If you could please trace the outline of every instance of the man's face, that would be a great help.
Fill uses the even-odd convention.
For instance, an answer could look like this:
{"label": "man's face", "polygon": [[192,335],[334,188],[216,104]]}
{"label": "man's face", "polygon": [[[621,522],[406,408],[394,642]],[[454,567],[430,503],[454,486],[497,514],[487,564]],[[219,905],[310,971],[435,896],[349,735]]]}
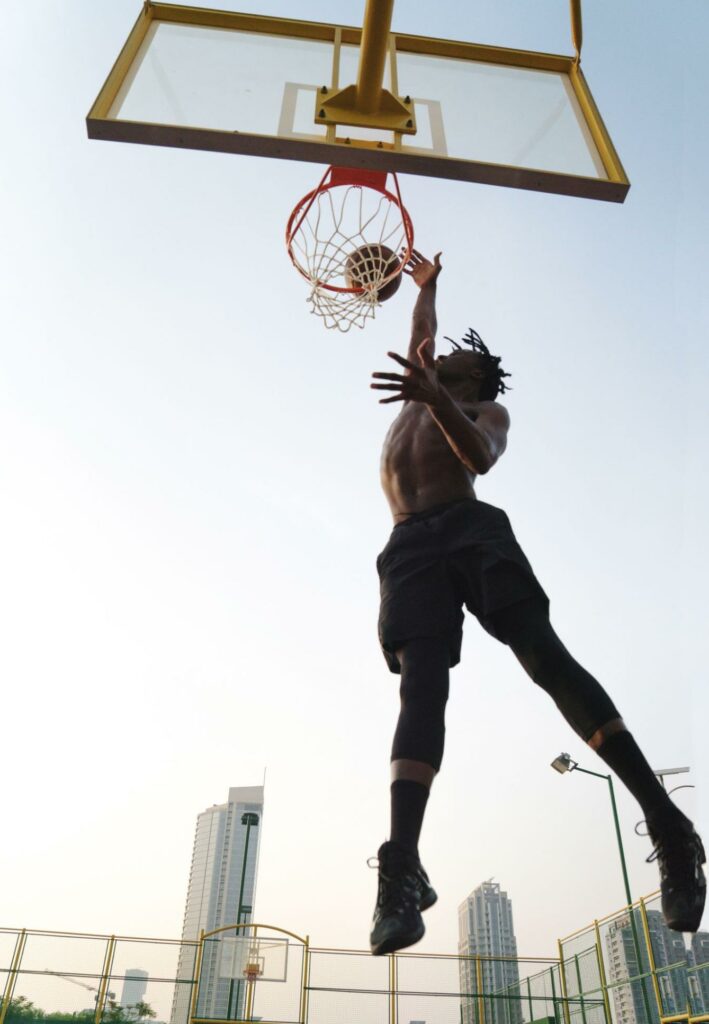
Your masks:
{"label": "man's face", "polygon": [[472,352],[456,351],[451,353],[437,356],[435,360],[436,371],[439,379],[446,386],[473,386],[477,388],[485,376],[485,360],[480,354]]}

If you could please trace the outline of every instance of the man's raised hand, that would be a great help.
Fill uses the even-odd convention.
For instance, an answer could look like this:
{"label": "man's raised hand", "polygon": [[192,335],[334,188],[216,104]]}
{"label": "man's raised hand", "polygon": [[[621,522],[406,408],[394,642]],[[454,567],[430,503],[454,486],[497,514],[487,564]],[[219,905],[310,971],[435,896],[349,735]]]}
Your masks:
{"label": "man's raised hand", "polygon": [[426,258],[418,250],[412,250],[411,256],[403,268],[403,272],[412,277],[414,281],[419,288],[423,288],[427,285],[435,283],[441,271],[442,267],[440,262],[441,252],[436,254],[432,262]]}
{"label": "man's raised hand", "polygon": [[403,374],[395,373],[373,372],[372,377],[390,383],[373,383],[369,386],[374,390],[393,391],[397,393],[390,397],[380,399],[380,405],[401,401],[415,401],[434,406],[440,398],[443,391],[435,370],[435,363],[430,351],[432,339],[426,337],[416,349],[420,366],[394,352],[388,352],[387,355],[403,367],[407,371]]}

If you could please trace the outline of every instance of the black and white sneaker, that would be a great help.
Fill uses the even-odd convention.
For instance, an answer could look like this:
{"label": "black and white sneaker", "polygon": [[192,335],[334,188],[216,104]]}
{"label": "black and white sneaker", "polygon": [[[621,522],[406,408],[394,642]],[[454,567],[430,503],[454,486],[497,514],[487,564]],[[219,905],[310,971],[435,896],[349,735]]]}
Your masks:
{"label": "black and white sneaker", "polygon": [[704,910],[706,894],[706,881],[702,865],[707,862],[702,842],[691,823],[686,819],[672,823],[648,823],[650,837],[655,847],[653,853],[646,859],[650,862],[657,860],[660,873],[662,909],[666,924],[670,929],[681,932],[697,932]]}
{"label": "black and white sneaker", "polygon": [[380,848],[378,854],[378,891],[370,939],[371,950],[374,955],[383,955],[413,945],[423,937],[425,929],[420,911],[428,909],[436,902],[437,896],[418,858],[395,842],[386,842]]}

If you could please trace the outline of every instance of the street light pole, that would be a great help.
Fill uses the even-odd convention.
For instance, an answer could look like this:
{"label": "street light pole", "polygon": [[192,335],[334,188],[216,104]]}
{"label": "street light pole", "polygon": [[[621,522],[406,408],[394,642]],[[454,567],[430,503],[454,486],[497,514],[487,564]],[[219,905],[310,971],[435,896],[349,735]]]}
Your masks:
{"label": "street light pole", "polygon": [[621,834],[612,778],[610,774],[606,775],[581,768],[567,753],[562,753],[550,765],[561,774],[573,771],[578,771],[599,778],[604,779],[608,782],[616,834],[621,863],[629,919],[638,972],[641,976],[639,980],[647,1022],[651,1020],[649,1000],[645,985],[644,968],[640,955],[640,945],[635,918],[624,851]]}
{"label": "street light pole", "polygon": [[622,870],[627,906],[632,907],[632,900],[626,863],[612,778],[610,774],[602,774],[582,768],[566,753],[561,753],[550,765],[561,774],[573,771],[579,771],[585,774],[603,779],[608,782],[614,822]]}
{"label": "street light pole", "polygon": [[606,775],[587,770],[575,764],[574,770],[606,780],[608,784],[619,852],[624,884],[627,904],[631,907],[633,902],[630,889],[627,867],[622,840],[613,783],[611,775]]}
{"label": "street light pole", "polygon": [[[241,875],[239,896],[237,908],[237,925],[241,924],[242,912],[252,912],[252,906],[244,907],[243,901],[250,836],[251,828],[259,825],[259,816],[254,812],[245,812],[241,818],[241,824],[246,826],[246,833]],[[235,980],[231,978],[227,1012],[227,1018],[231,1019],[233,989]],[[236,993],[235,1008],[238,1013],[241,990],[241,979],[236,982]],[[241,936],[241,930],[237,928],[237,937]]]}
{"label": "street light pole", "polygon": [[257,826],[259,822],[259,815],[253,812],[247,812],[242,815],[241,824],[247,826],[241,876],[240,889],[237,913],[237,924],[241,924],[241,916],[243,908],[243,898],[249,845],[250,831],[252,826]]}

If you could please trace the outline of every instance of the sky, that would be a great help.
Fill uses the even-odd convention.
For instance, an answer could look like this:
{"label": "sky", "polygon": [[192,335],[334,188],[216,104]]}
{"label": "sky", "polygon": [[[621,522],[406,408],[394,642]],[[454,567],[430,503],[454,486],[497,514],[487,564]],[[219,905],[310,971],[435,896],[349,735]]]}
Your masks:
{"label": "sky", "polygon": [[[309,313],[306,288],[284,254],[283,231],[290,208],[323,174],[318,165],[89,141],[83,120],[138,12],[136,1],[39,3],[7,8],[0,63],[0,437],[0,591],[4,842],[0,846],[4,926],[179,938],[196,815],[240,785],[266,784],[256,915],[327,946],[366,948],[376,880],[365,864],[388,833],[388,756],[399,698],[376,642],[378,588],[374,562],[392,525],[378,479],[379,450],[395,410],[376,404],[368,374],[387,367],[386,350],[405,350],[415,290],[408,280],[364,330],[336,335]],[[623,206],[403,175],[400,184],[423,253],[444,252],[438,292],[439,333],[458,337],[473,325],[511,373],[509,450],[476,490],[480,498],[505,509],[551,601],[552,621],[567,647],[607,688],[655,768],[690,766],[676,803],[709,835],[706,662],[706,338],[709,321],[705,40],[709,11],[701,0],[604,3],[586,4],[582,67],[633,185]],[[420,854],[440,894],[420,950],[453,953],[457,947],[457,906],[482,881],[493,876],[512,898],[520,954],[554,956],[557,939],[622,906],[624,895],[607,789],[601,779],[553,773],[549,763],[562,750],[593,771],[605,771],[510,655],[468,619],[461,665],[453,671],[444,764],[431,796]],[[398,4],[395,30],[562,53],[572,53],[565,1],[458,4]],[[633,896],[651,893],[658,885],[648,841],[633,833],[641,812],[618,784],[619,810]],[[358,24],[365,5],[303,1],[295,12],[272,0],[231,8]]]}

